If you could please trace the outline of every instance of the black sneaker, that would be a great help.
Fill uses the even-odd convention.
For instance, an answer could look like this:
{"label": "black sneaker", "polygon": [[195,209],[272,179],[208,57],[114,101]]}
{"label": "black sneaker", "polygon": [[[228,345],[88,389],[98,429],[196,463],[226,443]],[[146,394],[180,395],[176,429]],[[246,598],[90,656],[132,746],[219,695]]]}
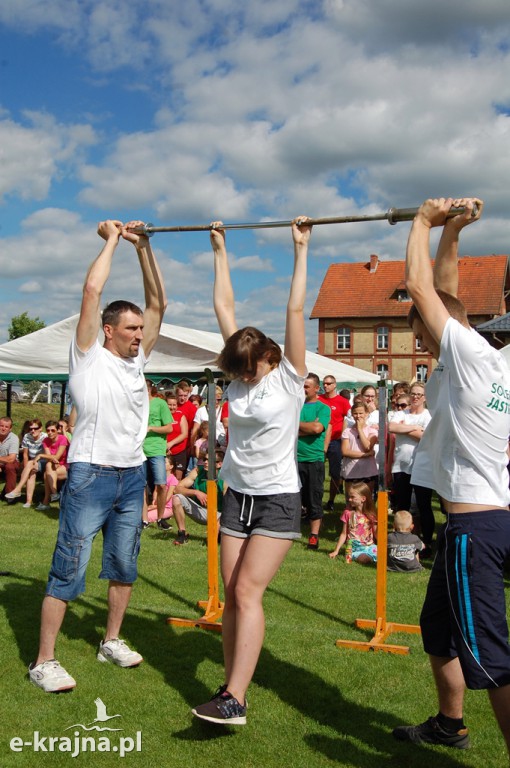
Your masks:
{"label": "black sneaker", "polygon": [[429,546],[425,546],[421,551],[419,554],[420,560],[427,559],[432,559],[433,557],[433,551],[431,547]]}
{"label": "black sneaker", "polygon": [[415,726],[400,726],[394,729],[392,733],[395,739],[402,741],[409,741],[415,744],[427,743],[436,744],[462,749],[466,749],[470,747],[470,741],[467,728],[462,728],[454,732],[445,730],[438,722],[436,717],[430,717],[427,721]]}
{"label": "black sneaker", "polygon": [[232,696],[227,690],[206,703],[198,706],[192,709],[192,713],[199,718],[213,723],[229,725],[242,725],[246,724],[246,706],[242,706],[237,699]]}
{"label": "black sneaker", "polygon": [[187,531],[181,530],[179,530],[176,538],[173,543],[175,544],[173,545],[184,545],[188,543],[189,539],[189,534],[185,532]]}
{"label": "black sneaker", "polygon": [[325,510],[330,512],[334,512],[334,502],[330,500],[324,504],[324,508]]}
{"label": "black sneaker", "polygon": [[170,530],[172,526],[168,523],[166,519],[162,518],[157,520],[157,527],[164,530]]}
{"label": "black sneaker", "polygon": [[307,549],[312,550],[318,550],[319,546],[319,537],[315,534],[310,534],[308,541]]}

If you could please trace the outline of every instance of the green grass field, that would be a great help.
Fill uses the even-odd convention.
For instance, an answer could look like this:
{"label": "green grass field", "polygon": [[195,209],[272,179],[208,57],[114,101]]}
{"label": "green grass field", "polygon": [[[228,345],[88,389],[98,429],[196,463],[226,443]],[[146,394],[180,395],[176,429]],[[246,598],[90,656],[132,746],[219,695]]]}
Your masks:
{"label": "green grass field", "polygon": [[[472,749],[463,751],[395,743],[390,732],[398,724],[419,722],[437,710],[428,664],[418,635],[392,635],[388,642],[410,646],[409,656],[336,648],[336,639],[369,640],[372,634],[355,628],[355,618],[375,618],[375,569],[328,559],[336,538],[338,514],[326,515],[319,552],[306,551],[306,537],[296,543],[266,594],[266,641],[249,694],[248,724],[239,728],[208,725],[193,718],[189,708],[206,700],[222,681],[221,637],[218,633],[167,625],[166,617],[199,618],[198,600],[207,599],[207,552],[204,529],[190,522],[191,543],[184,547],[173,547],[174,530],[166,534],[153,527],[144,531],[139,566],[140,575],[123,629],[123,638],[146,659],[138,669],[126,670],[96,662],[95,653],[106,620],[105,583],[98,580],[101,552],[100,536],[95,542],[85,594],[70,605],[58,646],[57,656],[79,683],[74,693],[48,695],[29,683],[25,672],[38,644],[39,612],[57,528],[58,507],[46,514],[0,503],[1,527],[0,570],[11,573],[1,577],[0,670],[2,685],[0,728],[0,767],[69,765],[73,753],[60,751],[44,752],[23,745],[21,753],[10,750],[13,737],[30,743],[36,730],[48,750],[50,738],[74,737],[75,724],[90,724],[96,714],[95,698],[101,698],[110,714],[121,714],[108,725],[124,729],[110,737],[130,739],[141,731],[141,750],[125,754],[124,761],[135,766],[211,767],[227,763],[241,768],[346,766],[360,768],[458,768],[462,766],[501,768],[509,763],[485,693],[467,692],[465,718],[471,730]],[[388,574],[388,621],[417,624],[429,570],[415,574]],[[119,752],[81,752],[74,760],[86,766],[113,766]]]}

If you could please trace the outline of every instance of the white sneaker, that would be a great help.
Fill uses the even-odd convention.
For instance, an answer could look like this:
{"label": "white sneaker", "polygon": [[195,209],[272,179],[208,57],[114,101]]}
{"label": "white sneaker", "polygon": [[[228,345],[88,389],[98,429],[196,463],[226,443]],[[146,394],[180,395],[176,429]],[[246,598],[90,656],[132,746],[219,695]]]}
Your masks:
{"label": "white sneaker", "polygon": [[21,497],[21,492],[15,491],[13,489],[13,491],[6,493],[5,496],[6,499],[15,499]]}
{"label": "white sneaker", "polygon": [[143,657],[138,653],[130,649],[124,641],[116,638],[105,642],[101,641],[97,655],[97,659],[102,662],[110,662],[122,667],[133,667],[142,663]]}
{"label": "white sneaker", "polygon": [[22,508],[28,509],[32,507],[32,504],[28,502],[27,502],[21,506],[24,507]]}
{"label": "white sneaker", "polygon": [[52,493],[50,497],[50,503],[54,502],[59,501],[60,497],[60,493]]}
{"label": "white sneaker", "polygon": [[50,505],[46,505],[42,503],[39,503],[36,508],[36,511],[49,511],[51,510],[51,506]]}
{"label": "white sneaker", "polygon": [[61,665],[56,659],[43,662],[36,666],[29,665],[29,675],[30,681],[47,692],[57,692],[70,690],[76,687],[76,682]]}

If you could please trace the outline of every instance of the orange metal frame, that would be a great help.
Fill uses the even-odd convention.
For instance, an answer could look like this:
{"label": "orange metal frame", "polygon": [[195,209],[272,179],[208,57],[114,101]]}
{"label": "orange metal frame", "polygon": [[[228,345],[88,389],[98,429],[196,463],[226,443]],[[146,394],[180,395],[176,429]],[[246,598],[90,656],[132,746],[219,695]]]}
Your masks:
{"label": "orange metal frame", "polygon": [[406,646],[387,644],[386,640],[390,634],[396,632],[421,634],[420,626],[388,622],[386,617],[387,599],[387,539],[388,517],[388,491],[379,491],[377,506],[378,527],[377,546],[376,597],[376,620],[357,619],[355,625],[362,629],[375,629],[375,633],[372,639],[366,642],[350,640],[336,640],[337,647],[345,647],[367,652],[372,651],[382,651],[397,654],[408,654],[410,648]]}
{"label": "orange metal frame", "polygon": [[198,606],[205,610],[203,617],[196,619],[190,619],[171,617],[167,618],[166,623],[176,626],[202,628],[218,632],[222,631],[221,619],[223,611],[223,604],[219,598],[218,557],[218,533],[217,510],[217,488],[215,480],[207,480],[207,543],[208,565],[208,600],[198,601]]}
{"label": "orange metal frame", "polygon": [[208,570],[208,599],[198,601],[198,606],[205,611],[202,618],[190,619],[171,617],[166,620],[168,624],[185,627],[196,627],[218,632],[222,631],[221,619],[223,612],[223,605],[219,597],[218,521],[217,508],[217,484],[215,479],[216,463],[214,459],[215,455],[216,426],[215,403],[215,384],[213,375],[211,370],[207,368],[205,372],[208,388],[209,433],[208,444],[209,463],[207,485],[207,548]]}

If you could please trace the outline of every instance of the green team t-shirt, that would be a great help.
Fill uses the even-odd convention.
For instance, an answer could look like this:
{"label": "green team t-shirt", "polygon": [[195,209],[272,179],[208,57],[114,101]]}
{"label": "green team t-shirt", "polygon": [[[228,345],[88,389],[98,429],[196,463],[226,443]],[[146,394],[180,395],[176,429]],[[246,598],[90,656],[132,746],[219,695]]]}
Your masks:
{"label": "green team t-shirt", "polygon": [[[166,401],[158,397],[150,398],[149,407],[149,413],[148,426],[164,426],[174,421],[171,413]],[[167,435],[148,432],[143,444],[143,449],[146,457],[165,456],[167,445]]]}
{"label": "green team t-shirt", "polygon": [[324,461],[324,446],[326,431],[330,421],[331,415],[330,407],[318,400],[310,403],[305,402],[301,410],[300,419],[301,422],[313,422],[318,421],[324,426],[324,430],[319,434],[311,434],[298,437],[297,450],[297,456],[298,462],[309,462]]}

